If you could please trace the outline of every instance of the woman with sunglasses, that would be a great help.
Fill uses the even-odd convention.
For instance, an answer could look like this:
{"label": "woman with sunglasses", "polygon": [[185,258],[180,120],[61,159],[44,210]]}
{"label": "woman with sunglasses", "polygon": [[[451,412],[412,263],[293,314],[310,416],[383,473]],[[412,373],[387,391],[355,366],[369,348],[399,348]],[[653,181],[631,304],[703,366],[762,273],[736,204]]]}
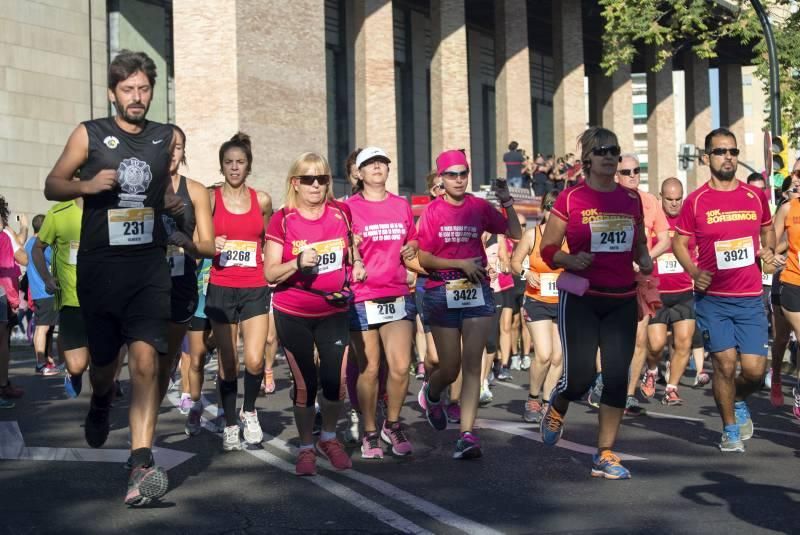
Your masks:
{"label": "woman with sunglasses", "polygon": [[[774,314],[778,318],[780,309],[781,323],[787,321],[796,336],[800,336],[800,263],[797,258],[800,251],[800,224],[795,222],[800,220],[800,199],[797,192],[800,187],[800,158],[795,162],[791,176],[784,182],[792,182],[786,193],[787,201],[782,204],[776,213],[774,224],[776,243],[780,243],[785,232],[788,245],[788,253],[778,259],[778,263],[785,262],[785,266],[779,276],[780,286],[779,306]],[[771,366],[771,399],[774,406],[782,406],[783,396],[781,389],[781,366],[784,353],[777,354],[773,347]],[[794,400],[793,415],[800,420],[800,371],[798,371],[796,383],[792,390]],[[778,325],[776,325],[776,333],[774,346],[778,345]],[[789,337],[780,337],[787,342]]]}
{"label": "woman with sunglasses", "polygon": [[[352,240],[352,218],[348,206],[333,200],[330,167],[324,157],[311,152],[301,154],[290,167],[286,182],[286,204],[272,219],[268,225],[264,273],[269,282],[276,285],[273,300],[273,308],[278,337],[283,344],[293,379],[292,399],[295,421],[301,441],[295,468],[298,475],[314,475],[316,471],[316,453],[326,457],[336,469],[343,470],[351,467],[351,460],[336,436],[336,428],[344,396],[345,372],[349,342],[349,323],[350,281],[361,282],[367,278],[364,265]],[[313,431],[318,383],[322,386],[321,411],[322,427],[315,453]],[[315,347],[320,355],[315,360]]]}
{"label": "woman with sunglasses", "polygon": [[[544,262],[541,252],[542,238],[556,198],[560,194],[556,191],[550,191],[545,195],[542,205],[543,212],[539,225],[532,229],[526,231],[514,252],[511,262],[512,269],[516,275],[524,274],[527,283],[525,291],[524,311],[526,321],[534,347],[534,359],[529,371],[529,392],[524,409],[523,419],[528,422],[539,423],[546,409],[546,404],[562,373],[562,348],[557,324],[558,299],[557,278],[564,269],[553,269]],[[527,270],[522,269],[525,258],[530,262]],[[562,245],[562,251],[568,252],[566,246]]]}
{"label": "woman with sunglasses", "polygon": [[[599,411],[598,449],[593,458],[592,476],[626,480],[631,475],[612,451],[625,406],[628,372],[635,345],[638,319],[637,290],[633,262],[638,263],[641,274],[648,275],[654,267],[648,253],[643,223],[643,210],[640,195],[617,184],[614,177],[621,157],[616,134],[604,128],[592,127],[580,136],[585,182],[558,196],[551,210],[541,242],[541,257],[551,269],[565,269],[558,279],[559,297],[558,321],[561,344],[564,350],[564,370],[542,419],[541,432],[544,444],[554,445],[563,433],[565,415],[571,402],[580,400],[595,378],[595,359],[599,348],[601,356],[604,386]],[[570,253],[561,250],[565,237]]]}
{"label": "woman with sunglasses", "polygon": [[[400,413],[408,387],[413,328],[416,317],[416,306],[408,288],[405,262],[413,261],[417,255],[417,234],[410,205],[405,199],[387,191],[386,186],[391,163],[386,152],[377,147],[367,147],[360,152],[356,160],[359,176],[354,193],[346,202],[353,216],[353,233],[360,238],[358,248],[369,276],[367,280],[353,282],[354,303],[350,307],[350,327],[351,345],[360,370],[357,386],[364,430],[361,448],[362,458],[383,458],[382,440],[390,445],[394,455],[403,456],[412,453],[412,446],[399,419]],[[386,389],[388,397],[386,419],[378,432],[376,417],[382,347],[388,367]]]}
{"label": "woman with sunglasses", "polygon": [[241,450],[236,410],[239,362],[237,348],[240,329],[243,338],[245,370],[243,406],[238,418],[244,423],[243,436],[247,444],[259,444],[264,438],[255,406],[261,384],[264,367],[264,354],[268,330],[267,311],[269,304],[269,295],[263,267],[264,229],[272,213],[272,205],[270,195],[247,186],[246,180],[252,169],[252,150],[249,136],[240,132],[221,145],[219,152],[220,167],[225,180],[221,187],[215,188],[211,196],[216,251],[207,288],[205,313],[211,323],[219,354],[219,393],[226,420],[223,445],[224,451]]}
{"label": "woman with sunglasses", "polygon": [[460,436],[452,458],[467,459],[481,457],[480,441],[472,431],[477,412],[481,382],[482,355],[494,318],[494,300],[487,276],[487,262],[481,237],[484,232],[503,234],[515,239],[521,238],[521,230],[505,180],[498,178],[496,191],[497,199],[507,211],[508,219],[489,203],[465,192],[469,185],[469,165],[464,151],[450,150],[440,154],[435,162],[446,193],[427,205],[419,223],[419,263],[431,274],[426,286],[424,301],[425,312],[429,319],[439,357],[439,366],[430,376],[424,395],[426,417],[434,429],[444,430],[448,422],[442,398],[443,391],[464,371],[461,395]]}

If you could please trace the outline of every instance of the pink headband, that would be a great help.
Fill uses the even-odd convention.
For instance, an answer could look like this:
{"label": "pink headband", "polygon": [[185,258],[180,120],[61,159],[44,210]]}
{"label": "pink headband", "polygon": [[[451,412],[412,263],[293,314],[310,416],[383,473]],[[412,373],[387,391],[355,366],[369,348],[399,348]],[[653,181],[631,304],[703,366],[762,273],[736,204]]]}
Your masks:
{"label": "pink headband", "polygon": [[438,175],[442,175],[442,173],[452,166],[461,165],[466,166],[469,170],[469,165],[465,153],[461,150],[449,150],[441,153],[436,159],[437,171]]}

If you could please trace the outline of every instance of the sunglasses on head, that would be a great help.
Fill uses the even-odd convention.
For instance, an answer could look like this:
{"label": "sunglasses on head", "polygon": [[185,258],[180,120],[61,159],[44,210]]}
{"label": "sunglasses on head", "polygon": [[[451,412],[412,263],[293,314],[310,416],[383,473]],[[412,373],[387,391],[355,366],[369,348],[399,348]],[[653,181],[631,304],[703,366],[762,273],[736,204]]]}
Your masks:
{"label": "sunglasses on head", "polygon": [[617,145],[602,145],[592,149],[592,154],[596,156],[605,156],[610,153],[613,156],[619,156],[621,153],[621,148]]}
{"label": "sunglasses on head", "polygon": [[443,177],[452,179],[459,178],[465,178],[469,176],[469,170],[465,170],[465,171],[458,172],[452,171],[446,171],[442,173]]}
{"label": "sunglasses on head", "polygon": [[331,179],[330,175],[298,175],[294,177],[303,185],[310,186],[316,181],[320,186],[328,185]]}
{"label": "sunglasses on head", "polygon": [[720,147],[716,148],[713,148],[710,152],[711,155],[718,156],[724,156],[729,152],[731,156],[738,156],[741,151],[737,148],[725,148]]}
{"label": "sunglasses on head", "polygon": [[618,172],[620,175],[625,176],[637,175],[640,174],[640,167],[636,167],[632,169],[619,169]]}

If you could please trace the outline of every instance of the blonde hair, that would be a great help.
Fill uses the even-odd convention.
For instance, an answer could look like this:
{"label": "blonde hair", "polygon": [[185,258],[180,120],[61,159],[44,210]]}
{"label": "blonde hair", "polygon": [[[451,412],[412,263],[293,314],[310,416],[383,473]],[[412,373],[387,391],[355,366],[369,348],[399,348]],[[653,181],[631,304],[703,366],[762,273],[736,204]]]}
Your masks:
{"label": "blonde hair", "polygon": [[[328,162],[324,156],[311,152],[304,152],[297,157],[290,167],[286,181],[286,185],[285,208],[290,209],[297,207],[297,192],[292,184],[292,178],[299,175],[308,174],[306,171],[312,168],[319,174],[331,176],[331,169]],[[325,197],[327,202],[333,200],[332,183],[332,178],[326,187]]]}
{"label": "blonde hair", "polygon": [[578,139],[581,150],[581,158],[584,168],[590,168],[590,156],[594,148],[599,147],[605,144],[612,143],[618,145],[618,139],[615,133],[608,129],[600,127],[590,127],[581,134]]}

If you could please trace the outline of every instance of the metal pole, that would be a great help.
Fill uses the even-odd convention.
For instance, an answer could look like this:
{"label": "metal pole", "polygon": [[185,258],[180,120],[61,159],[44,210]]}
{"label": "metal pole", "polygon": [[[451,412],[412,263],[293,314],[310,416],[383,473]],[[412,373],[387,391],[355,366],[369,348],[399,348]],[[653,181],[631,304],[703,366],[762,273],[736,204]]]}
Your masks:
{"label": "metal pole", "polygon": [[770,122],[773,135],[781,135],[780,93],[778,62],[773,33],[770,21],[762,5],[760,0],[750,0],[759,18],[762,28],[767,47],[769,63]]}

